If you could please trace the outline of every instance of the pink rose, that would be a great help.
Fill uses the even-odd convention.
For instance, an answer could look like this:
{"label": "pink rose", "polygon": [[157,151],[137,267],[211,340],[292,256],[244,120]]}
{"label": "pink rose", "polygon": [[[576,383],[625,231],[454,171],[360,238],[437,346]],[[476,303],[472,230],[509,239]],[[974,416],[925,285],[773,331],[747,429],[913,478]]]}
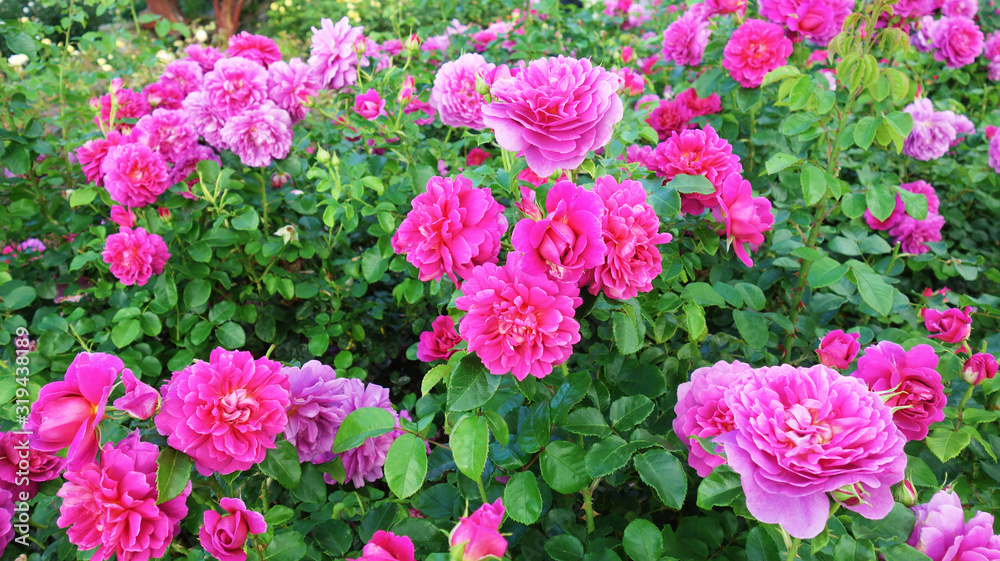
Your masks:
{"label": "pink rose", "polygon": [[219,504],[227,514],[223,515],[214,510],[205,510],[203,517],[203,524],[199,533],[199,541],[208,553],[221,561],[246,561],[247,555],[244,547],[249,534],[260,534],[267,531],[267,525],[262,514],[248,509],[243,501],[237,498],[223,497]]}
{"label": "pink rose", "polygon": [[843,369],[847,368],[860,351],[859,333],[848,334],[838,329],[829,332],[823,338],[816,352],[819,356],[820,363],[830,368]]}
{"label": "pink rose", "polygon": [[759,87],[768,72],[785,64],[793,49],[791,40],[785,37],[781,26],[750,18],[736,30],[725,47],[724,52],[723,66],[729,70],[731,76],[745,88]]}
{"label": "pink rose", "polygon": [[32,405],[31,411],[24,430],[32,432],[31,445],[35,449],[54,453],[68,446],[67,459],[69,469],[73,469],[93,460],[97,453],[100,439],[99,425],[104,416],[110,394],[120,372],[129,372],[120,358],[109,354],[81,352],[77,355],[70,365],[62,382],[52,382],[42,387],[37,400]]}
{"label": "pink rose", "polygon": [[454,321],[450,316],[441,315],[432,322],[432,330],[421,333],[417,349],[417,358],[422,361],[429,362],[440,359],[447,360],[455,353],[454,347],[462,341],[456,330]]}
{"label": "pink rose", "polygon": [[131,229],[123,226],[118,233],[108,236],[102,255],[103,261],[110,265],[110,272],[124,285],[128,286],[132,285],[141,286],[145,285],[153,274],[161,274],[166,262],[171,255],[161,237],[155,234],[148,234],[144,228]]}
{"label": "pink rose", "polygon": [[737,172],[727,178],[718,197],[719,205],[712,209],[713,216],[725,226],[727,240],[732,245],[737,256],[748,268],[754,266],[745,245],[757,246],[764,242],[763,233],[770,230],[775,219],[771,211],[771,202],[764,197],[753,197],[750,183],[742,178]]}
{"label": "pink rose", "polygon": [[134,227],[135,221],[135,217],[132,211],[127,207],[115,205],[110,208],[110,219],[121,227],[125,227],[130,228]]}
{"label": "pink rose", "polygon": [[384,110],[385,102],[380,96],[378,92],[373,89],[370,89],[362,95],[359,95],[355,98],[354,109],[358,114],[369,121],[373,121],[378,117],[386,114]]}
{"label": "pink rose", "polygon": [[483,123],[494,130],[497,142],[503,148],[514,153],[523,151],[529,167],[541,176],[551,175],[556,169],[575,169],[583,162],[589,151],[603,147],[610,141],[613,128],[623,117],[623,104],[617,93],[619,82],[616,75],[600,67],[594,67],[589,60],[560,56],[534,60],[521,72],[513,72],[505,66],[499,67],[489,90],[494,101],[482,107]]}
{"label": "pink rose", "polygon": [[977,353],[968,358],[964,365],[961,374],[963,380],[972,385],[977,385],[986,379],[993,379],[998,370],[998,364],[993,355],[986,353]]}
{"label": "pink rose", "polygon": [[887,341],[866,348],[864,355],[859,359],[853,376],[864,381],[871,390],[889,395],[885,405],[896,409],[893,415],[893,421],[900,429],[907,440],[921,440],[927,436],[929,424],[945,419],[943,409],[946,403],[941,376],[937,371],[938,358],[931,346],[924,344],[913,347],[910,351],[906,351],[898,344]]}
{"label": "pink rose", "polygon": [[115,400],[113,404],[115,408],[122,410],[137,419],[149,419],[156,413],[160,402],[160,395],[158,391],[150,386],[136,379],[133,373],[127,369],[122,373],[122,378],[126,391],[124,396]]}
{"label": "pink rose", "polygon": [[494,69],[494,65],[488,62],[479,54],[467,53],[455,60],[443,64],[436,74],[428,103],[439,113],[442,124],[450,126],[477,129],[485,128],[483,121],[483,97],[477,90],[477,79],[481,78]]}
{"label": "pink rose", "polygon": [[22,432],[0,432],[0,489],[7,489],[13,492],[15,497],[20,497],[20,493],[26,492],[33,497],[38,491],[39,483],[59,478],[65,467],[65,459],[51,452],[42,451],[31,447],[29,434]]}
{"label": "pink rose", "polygon": [[489,153],[480,148],[476,147],[476,148],[471,149],[466,158],[466,165],[470,167],[475,167],[481,165],[491,157]]}
{"label": "pink rose", "polygon": [[948,488],[936,493],[928,503],[919,505],[912,508],[916,516],[916,521],[913,531],[907,543],[934,561],[966,561],[1000,559],[1000,536],[995,535],[993,530],[994,518],[990,513],[979,512],[967,521],[959,496]]}
{"label": "pink rose", "polygon": [[461,547],[461,561],[477,561],[488,556],[503,557],[508,547],[507,541],[499,532],[505,510],[502,503],[502,499],[498,499],[493,503],[483,505],[468,517],[461,519],[450,535],[450,543],[454,551]]}
{"label": "pink rose", "polygon": [[380,530],[375,532],[370,541],[364,546],[361,557],[348,561],[415,561],[414,545],[408,536],[399,536],[387,531]]}
{"label": "pink rose", "polygon": [[546,201],[547,217],[537,221],[525,217],[516,224],[511,239],[514,248],[524,254],[523,265],[528,274],[546,275],[555,280],[574,283],[583,275],[584,271],[603,264],[606,247],[602,239],[601,221],[605,211],[600,196],[568,181],[560,181],[549,190]]}
{"label": "pink rose", "polygon": [[935,60],[944,61],[949,68],[958,68],[972,63],[984,51],[984,35],[972,19],[962,16],[955,17],[943,17],[936,22],[930,32]]}
{"label": "pink rose", "polygon": [[943,312],[930,308],[924,310],[923,315],[925,328],[933,333],[927,337],[938,339],[948,343],[956,344],[964,342],[970,335],[972,327],[972,321],[970,314],[973,310],[970,306],[963,309],[951,308]]}

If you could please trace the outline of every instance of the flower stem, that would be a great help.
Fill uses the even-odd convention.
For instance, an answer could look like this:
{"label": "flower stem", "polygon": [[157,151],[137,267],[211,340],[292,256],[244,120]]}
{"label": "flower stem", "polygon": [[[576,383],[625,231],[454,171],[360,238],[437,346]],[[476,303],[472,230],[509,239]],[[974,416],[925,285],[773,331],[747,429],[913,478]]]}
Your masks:
{"label": "flower stem", "polygon": [[583,491],[584,501],[584,507],[586,519],[586,524],[588,533],[593,533],[595,530],[594,513],[592,501],[592,490],[588,489]]}
{"label": "flower stem", "polygon": [[786,561],[794,561],[797,556],[797,551],[799,547],[800,543],[800,538],[793,538],[787,552]]}
{"label": "flower stem", "polygon": [[485,504],[489,503],[485,487],[480,476],[476,478],[476,482],[483,502]]}
{"label": "flower stem", "polygon": [[962,412],[966,404],[971,397],[975,388],[975,385],[969,385],[962,398],[958,406],[958,421],[961,422]]}

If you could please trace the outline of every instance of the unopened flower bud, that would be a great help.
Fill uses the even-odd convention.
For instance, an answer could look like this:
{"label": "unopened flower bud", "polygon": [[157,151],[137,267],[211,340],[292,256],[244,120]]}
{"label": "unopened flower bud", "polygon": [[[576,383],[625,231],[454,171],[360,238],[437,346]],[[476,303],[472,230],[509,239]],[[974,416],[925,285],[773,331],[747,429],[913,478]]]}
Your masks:
{"label": "unopened flower bud", "polygon": [[162,207],[157,207],[157,213],[160,219],[164,221],[169,221],[171,214],[168,208]]}
{"label": "unopened flower bud", "polygon": [[316,159],[318,163],[324,164],[329,162],[331,158],[331,154],[323,148],[321,147],[316,150]]}
{"label": "unopened flower bud", "polygon": [[353,50],[355,54],[359,57],[363,56],[367,49],[367,39],[363,36],[359,36],[355,41],[353,45]]}
{"label": "unopened flower bud", "polygon": [[285,185],[290,181],[291,177],[288,173],[273,173],[270,180],[272,188],[279,189]]}
{"label": "unopened flower bud", "polygon": [[917,493],[912,483],[909,479],[904,479],[900,485],[895,489],[895,496],[896,500],[905,506],[910,507],[914,506],[917,501]]}
{"label": "unopened flower bud", "polygon": [[420,48],[420,41],[418,35],[414,32],[406,42],[405,46],[410,56],[415,56],[419,54]]}
{"label": "unopened flower bud", "polygon": [[477,74],[476,79],[476,90],[480,95],[485,96],[489,95],[490,91],[490,88],[483,77]]}
{"label": "unopened flower bud", "polygon": [[998,364],[995,358],[991,354],[985,353],[978,353],[973,355],[964,363],[961,375],[962,379],[971,385],[977,385],[986,379],[991,379],[997,374],[998,368]]}
{"label": "unopened flower bud", "polygon": [[865,492],[861,483],[857,483],[852,485],[847,485],[831,492],[831,496],[838,502],[849,507],[854,507],[864,503],[864,496],[868,494]]}

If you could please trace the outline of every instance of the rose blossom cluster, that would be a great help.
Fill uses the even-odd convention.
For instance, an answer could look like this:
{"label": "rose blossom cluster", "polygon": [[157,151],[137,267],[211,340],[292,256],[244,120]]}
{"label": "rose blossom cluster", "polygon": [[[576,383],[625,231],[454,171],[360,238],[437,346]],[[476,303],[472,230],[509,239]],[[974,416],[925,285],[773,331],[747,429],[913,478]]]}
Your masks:
{"label": "rose blossom cluster", "polygon": [[[977,7],[975,3],[964,0],[955,0],[944,4],[950,8],[944,16],[935,20],[932,16],[926,15],[919,19],[920,27],[911,37],[911,42],[918,51],[933,53],[935,60],[944,62],[950,68],[958,68],[971,64],[986,50],[988,59],[992,61],[995,56],[996,45],[990,45],[984,41],[984,35],[973,19]],[[966,15],[970,12],[964,7],[972,7],[971,15]]]}
{"label": "rose blossom cluster", "polygon": [[[694,88],[689,88],[672,98],[660,99],[655,96],[651,96],[657,103],[645,120],[656,132],[660,141],[666,140],[675,132],[679,132],[694,127],[690,122],[693,118],[717,113],[722,110],[721,99],[718,93],[713,93],[706,98],[700,98]],[[637,107],[643,102],[641,99]]]}
{"label": "rose blossom cluster", "polygon": [[[748,510],[761,522],[778,524],[795,538],[813,538],[824,530],[829,515],[831,497],[845,507],[873,520],[885,517],[894,506],[890,486],[903,480],[906,458],[903,448],[906,439],[894,423],[892,409],[859,378],[845,377],[822,364],[808,368],[783,365],[755,369],[743,363],[720,363],[693,371],[690,381],[679,385],[673,429],[690,449],[689,462],[703,477],[724,462],[740,475]],[[698,438],[710,439],[715,445],[713,450],[705,449]]]}
{"label": "rose blossom cluster", "polygon": [[944,218],[938,213],[940,203],[934,187],[922,180],[903,184],[899,188],[925,197],[927,201],[927,211],[924,219],[916,219],[907,212],[906,205],[901,196],[897,195],[893,212],[884,220],[880,220],[873,216],[870,210],[866,210],[864,216],[869,227],[876,230],[888,231],[894,242],[899,243],[903,251],[910,254],[917,255],[931,251],[926,242],[936,242],[942,239],[941,230],[945,223]]}
{"label": "rose blossom cluster", "polygon": [[759,7],[760,14],[772,22],[784,26],[792,37],[802,37],[808,39],[821,46],[825,46],[841,31],[844,21],[854,8],[856,0],[761,0]]}

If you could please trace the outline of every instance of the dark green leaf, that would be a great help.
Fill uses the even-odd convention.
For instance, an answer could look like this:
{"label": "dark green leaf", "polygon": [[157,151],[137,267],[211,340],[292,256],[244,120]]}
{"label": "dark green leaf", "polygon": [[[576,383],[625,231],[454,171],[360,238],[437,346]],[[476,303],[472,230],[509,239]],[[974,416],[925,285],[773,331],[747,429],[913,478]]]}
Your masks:
{"label": "dark green leaf", "polygon": [[189,456],[170,447],[163,447],[157,458],[156,484],[157,492],[157,504],[162,504],[180,495],[188,485],[191,475],[192,461]]}
{"label": "dark green leaf", "polygon": [[662,449],[654,449],[634,456],[633,461],[640,478],[652,488],[663,503],[672,509],[679,510],[683,505],[687,490],[687,483],[683,465],[675,456]]}
{"label": "dark green leaf", "polygon": [[276,448],[269,450],[264,460],[260,465],[261,471],[275,480],[284,487],[288,489],[295,488],[299,483],[302,472],[295,447],[287,441],[279,440]]}
{"label": "dark green leaf", "polygon": [[454,428],[450,437],[449,442],[456,466],[459,471],[474,481],[481,479],[489,450],[489,434],[488,423],[485,417],[474,415],[467,415]]}
{"label": "dark green leaf", "polygon": [[344,420],[338,429],[335,438],[332,453],[337,454],[358,447],[366,440],[390,432],[395,427],[396,421],[392,414],[379,407],[361,407],[350,413]]}
{"label": "dark green leaf", "polygon": [[501,376],[490,374],[480,360],[473,352],[463,357],[447,382],[447,403],[449,411],[467,411],[482,406],[492,398],[499,386]]}
{"label": "dark green leaf", "polygon": [[586,454],[585,461],[585,466],[589,475],[594,478],[606,476],[623,467],[628,463],[635,449],[633,445],[616,435],[612,435],[591,445]]}
{"label": "dark green leaf", "polygon": [[543,505],[542,498],[539,491],[535,474],[528,472],[516,472],[510,479],[504,489],[504,504],[507,514],[514,520],[523,524],[532,524],[537,520],[541,513]]}
{"label": "dark green leaf", "polygon": [[304,557],[307,551],[307,547],[303,536],[297,532],[288,530],[275,534],[271,541],[267,546],[264,553],[264,561],[298,561]]}
{"label": "dark green leaf", "polygon": [[698,487],[697,504],[700,508],[708,510],[715,506],[727,506],[742,493],[742,489],[739,475],[732,471],[728,466],[723,465],[716,467],[708,477],[702,480]]}
{"label": "dark green leaf", "polygon": [[572,494],[584,488],[590,480],[585,468],[585,452],[579,445],[565,441],[555,441],[549,443],[541,454],[540,461],[542,476],[546,483],[555,491],[565,494]]}
{"label": "dark green leaf", "polygon": [[623,537],[623,545],[625,553],[634,561],[658,561],[664,552],[663,537],[656,525],[645,519],[637,518],[626,527]]}

